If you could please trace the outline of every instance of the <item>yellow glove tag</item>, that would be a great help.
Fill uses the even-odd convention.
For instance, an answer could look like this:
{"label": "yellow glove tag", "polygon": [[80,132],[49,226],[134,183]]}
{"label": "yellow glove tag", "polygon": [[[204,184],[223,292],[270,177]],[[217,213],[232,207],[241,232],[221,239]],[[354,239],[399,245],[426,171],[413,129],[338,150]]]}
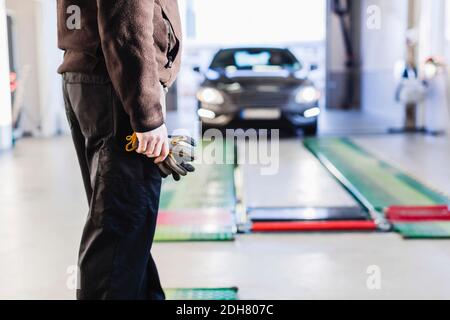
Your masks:
{"label": "yellow glove tag", "polygon": [[138,148],[138,141],[136,133],[134,133],[131,135],[126,137],[126,141],[128,141],[128,143],[125,148],[126,151],[129,152],[133,152],[137,150]]}

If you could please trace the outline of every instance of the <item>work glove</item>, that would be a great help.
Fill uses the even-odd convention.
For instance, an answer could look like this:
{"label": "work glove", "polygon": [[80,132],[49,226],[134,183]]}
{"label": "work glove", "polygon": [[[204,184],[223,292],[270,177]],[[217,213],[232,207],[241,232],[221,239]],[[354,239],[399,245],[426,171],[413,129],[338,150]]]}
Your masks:
{"label": "work glove", "polygon": [[195,171],[195,168],[189,163],[194,161],[195,159],[194,155],[196,144],[195,140],[193,138],[186,136],[169,136],[169,145],[170,151],[168,156],[163,162],[158,164],[162,177],[166,178],[172,175],[175,181],[179,181],[181,177],[186,175]]}
{"label": "work glove", "polygon": [[[195,140],[188,136],[169,136],[169,156],[161,163],[157,164],[162,177],[166,178],[172,175],[175,181],[181,180],[181,177],[186,175],[195,171],[195,168],[189,163],[194,161],[195,159],[194,155],[196,144]],[[126,147],[126,152],[132,152],[137,150],[138,146],[138,141],[135,133],[125,139],[129,142]]]}

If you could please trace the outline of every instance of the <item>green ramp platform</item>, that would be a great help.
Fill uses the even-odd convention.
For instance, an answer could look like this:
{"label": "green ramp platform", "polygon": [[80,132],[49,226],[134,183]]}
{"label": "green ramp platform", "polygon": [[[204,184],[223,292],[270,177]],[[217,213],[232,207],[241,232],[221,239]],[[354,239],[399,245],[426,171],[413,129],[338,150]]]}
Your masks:
{"label": "green ramp platform", "polygon": [[236,225],[232,211],[225,209],[195,209],[197,210],[169,211],[160,211],[158,217],[158,222],[155,237],[155,241],[160,242],[201,241],[232,241],[237,230]]}
{"label": "green ramp platform", "polygon": [[[216,208],[234,210],[235,206],[234,172],[235,166],[234,162],[230,163],[208,164],[208,158],[205,165],[204,161],[195,165],[196,171],[183,178],[179,183],[170,178],[164,180],[161,197],[160,206],[160,210],[170,210],[209,209]],[[221,148],[225,158],[234,159],[234,148],[225,144],[216,148]],[[212,143],[202,142],[199,153]]]}
{"label": "green ramp platform", "polygon": [[215,289],[166,289],[165,292],[167,300],[206,300],[227,301],[238,300],[238,288],[217,288]]}
{"label": "green ramp platform", "polygon": [[[200,159],[195,165],[196,171],[177,182],[170,178],[165,180],[163,184],[157,230],[155,236],[155,241],[160,242],[189,241],[232,241],[237,230],[234,215],[236,201],[234,179],[235,164],[234,143],[202,142],[199,147]],[[210,150],[218,150],[220,161],[214,162],[205,156]],[[214,147],[205,151],[205,147]]]}
{"label": "green ramp platform", "polygon": [[405,239],[450,239],[450,222],[437,221],[435,222],[428,222],[396,223],[394,225],[394,229],[400,233]]}
{"label": "green ramp platform", "polygon": [[438,192],[426,186],[420,182],[396,168],[385,162],[381,161],[346,138],[311,138],[304,141],[305,145],[323,164],[365,207],[371,211],[384,212],[385,209],[394,206],[422,206],[445,205],[450,204],[450,199]]}

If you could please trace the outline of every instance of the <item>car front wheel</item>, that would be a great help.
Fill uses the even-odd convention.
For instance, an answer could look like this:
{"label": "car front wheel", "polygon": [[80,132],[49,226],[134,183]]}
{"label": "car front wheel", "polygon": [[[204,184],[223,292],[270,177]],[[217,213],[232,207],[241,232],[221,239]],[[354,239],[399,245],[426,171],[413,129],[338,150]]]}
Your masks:
{"label": "car front wheel", "polygon": [[318,132],[318,122],[316,121],[315,123],[305,126],[302,127],[303,132],[305,136],[316,136]]}

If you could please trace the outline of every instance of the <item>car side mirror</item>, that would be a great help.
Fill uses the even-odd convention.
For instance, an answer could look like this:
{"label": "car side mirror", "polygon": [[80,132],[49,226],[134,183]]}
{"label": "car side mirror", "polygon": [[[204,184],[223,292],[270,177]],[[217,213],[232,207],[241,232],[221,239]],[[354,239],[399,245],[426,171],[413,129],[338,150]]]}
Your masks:
{"label": "car side mirror", "polygon": [[318,65],[316,64],[311,64],[310,67],[310,71],[314,71],[318,70]]}
{"label": "car side mirror", "polygon": [[201,68],[198,66],[194,66],[192,70],[197,73],[201,73]]}

